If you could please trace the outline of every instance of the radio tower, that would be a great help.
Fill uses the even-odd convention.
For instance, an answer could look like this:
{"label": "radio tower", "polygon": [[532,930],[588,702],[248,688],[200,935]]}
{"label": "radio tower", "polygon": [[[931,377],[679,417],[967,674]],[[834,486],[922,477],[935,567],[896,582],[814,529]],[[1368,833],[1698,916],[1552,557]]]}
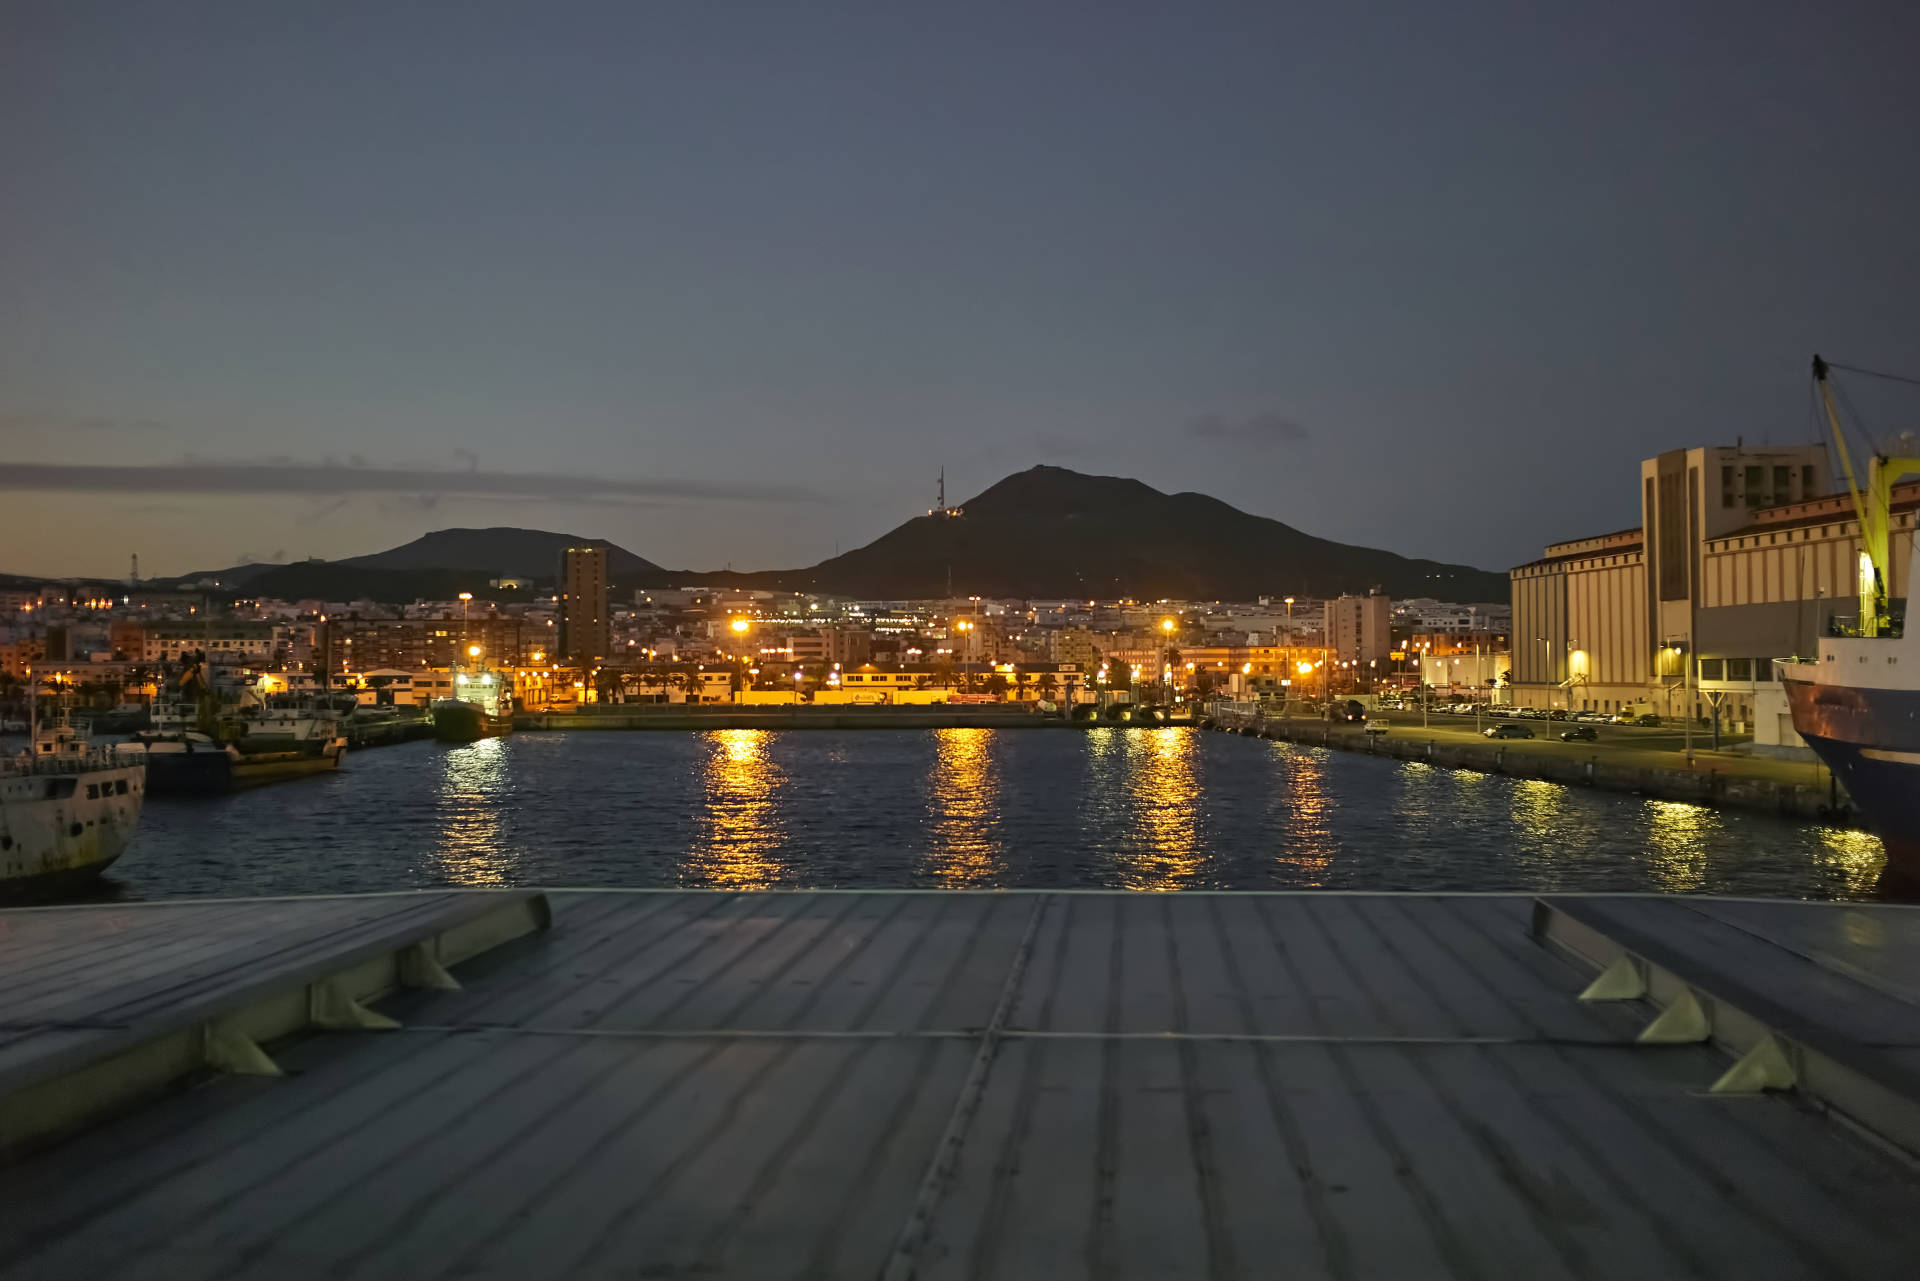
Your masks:
{"label": "radio tower", "polygon": [[963,513],[961,508],[951,508],[946,504],[944,489],[944,466],[939,472],[936,507],[929,510],[928,515],[933,516],[958,517]]}

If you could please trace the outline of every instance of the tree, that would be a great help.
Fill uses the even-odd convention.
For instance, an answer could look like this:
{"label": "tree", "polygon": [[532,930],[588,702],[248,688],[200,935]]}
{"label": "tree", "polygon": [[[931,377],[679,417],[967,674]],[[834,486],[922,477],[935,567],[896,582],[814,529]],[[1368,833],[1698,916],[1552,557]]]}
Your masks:
{"label": "tree", "polygon": [[1055,674],[1051,672],[1044,672],[1038,677],[1037,686],[1040,697],[1051,702],[1060,684]]}

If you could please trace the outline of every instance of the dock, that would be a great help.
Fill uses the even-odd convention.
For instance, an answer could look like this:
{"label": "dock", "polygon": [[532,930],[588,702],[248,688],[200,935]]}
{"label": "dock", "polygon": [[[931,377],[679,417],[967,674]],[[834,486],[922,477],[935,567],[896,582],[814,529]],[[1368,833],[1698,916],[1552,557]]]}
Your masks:
{"label": "dock", "polygon": [[1648,896],[903,891],[789,892],[542,890],[120,904],[0,911],[1,1278],[1122,1277],[1267,1278],[1860,1278],[1913,1275],[1920,1238],[1920,908]]}

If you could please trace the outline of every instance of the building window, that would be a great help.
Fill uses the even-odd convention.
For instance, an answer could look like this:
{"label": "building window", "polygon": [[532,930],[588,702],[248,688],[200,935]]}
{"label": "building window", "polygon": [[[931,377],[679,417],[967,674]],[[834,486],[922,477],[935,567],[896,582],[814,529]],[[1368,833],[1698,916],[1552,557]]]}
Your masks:
{"label": "building window", "polygon": [[1719,681],[1724,679],[1724,660],[1717,658],[1702,658],[1699,663],[1699,676],[1702,681]]}
{"label": "building window", "polygon": [[1788,499],[1790,486],[1790,467],[1783,465],[1776,465],[1773,470],[1774,501],[1783,502]]}
{"label": "building window", "polygon": [[1731,508],[1735,505],[1734,498],[1734,468],[1730,465],[1722,465],[1721,470],[1722,498],[1723,508]]}
{"label": "building window", "polygon": [[1762,489],[1765,471],[1764,467],[1757,465],[1745,467],[1745,506],[1750,509],[1762,506]]}
{"label": "building window", "polygon": [[1730,658],[1726,660],[1727,672],[1727,679],[1731,681],[1749,681],[1753,679],[1752,672],[1752,660],[1745,658]]}
{"label": "building window", "polygon": [[1816,483],[1815,478],[1815,469],[1812,464],[1802,465],[1801,472],[1802,492],[1804,496],[1809,497],[1813,495]]}

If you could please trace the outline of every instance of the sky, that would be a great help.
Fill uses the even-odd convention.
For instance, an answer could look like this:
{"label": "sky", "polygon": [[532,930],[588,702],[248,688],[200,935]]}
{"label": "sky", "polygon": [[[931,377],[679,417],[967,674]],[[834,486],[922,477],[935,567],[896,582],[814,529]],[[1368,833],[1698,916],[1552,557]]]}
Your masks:
{"label": "sky", "polygon": [[1912,164],[1920,6],[1895,3],[1279,3],[538,3],[115,4],[10,0],[0,33],[0,570],[37,575],[171,574],[256,560],[366,554],[448,525],[520,525],[610,539],[656,562],[688,569],[793,567],[863,544],[930,506],[941,467],[954,502],[1039,462],[1206,493],[1321,536],[1498,569],[1532,558],[1546,542],[1635,524],[1638,460],[1675,446],[1810,439],[1807,357],[1920,374],[1920,167]]}

